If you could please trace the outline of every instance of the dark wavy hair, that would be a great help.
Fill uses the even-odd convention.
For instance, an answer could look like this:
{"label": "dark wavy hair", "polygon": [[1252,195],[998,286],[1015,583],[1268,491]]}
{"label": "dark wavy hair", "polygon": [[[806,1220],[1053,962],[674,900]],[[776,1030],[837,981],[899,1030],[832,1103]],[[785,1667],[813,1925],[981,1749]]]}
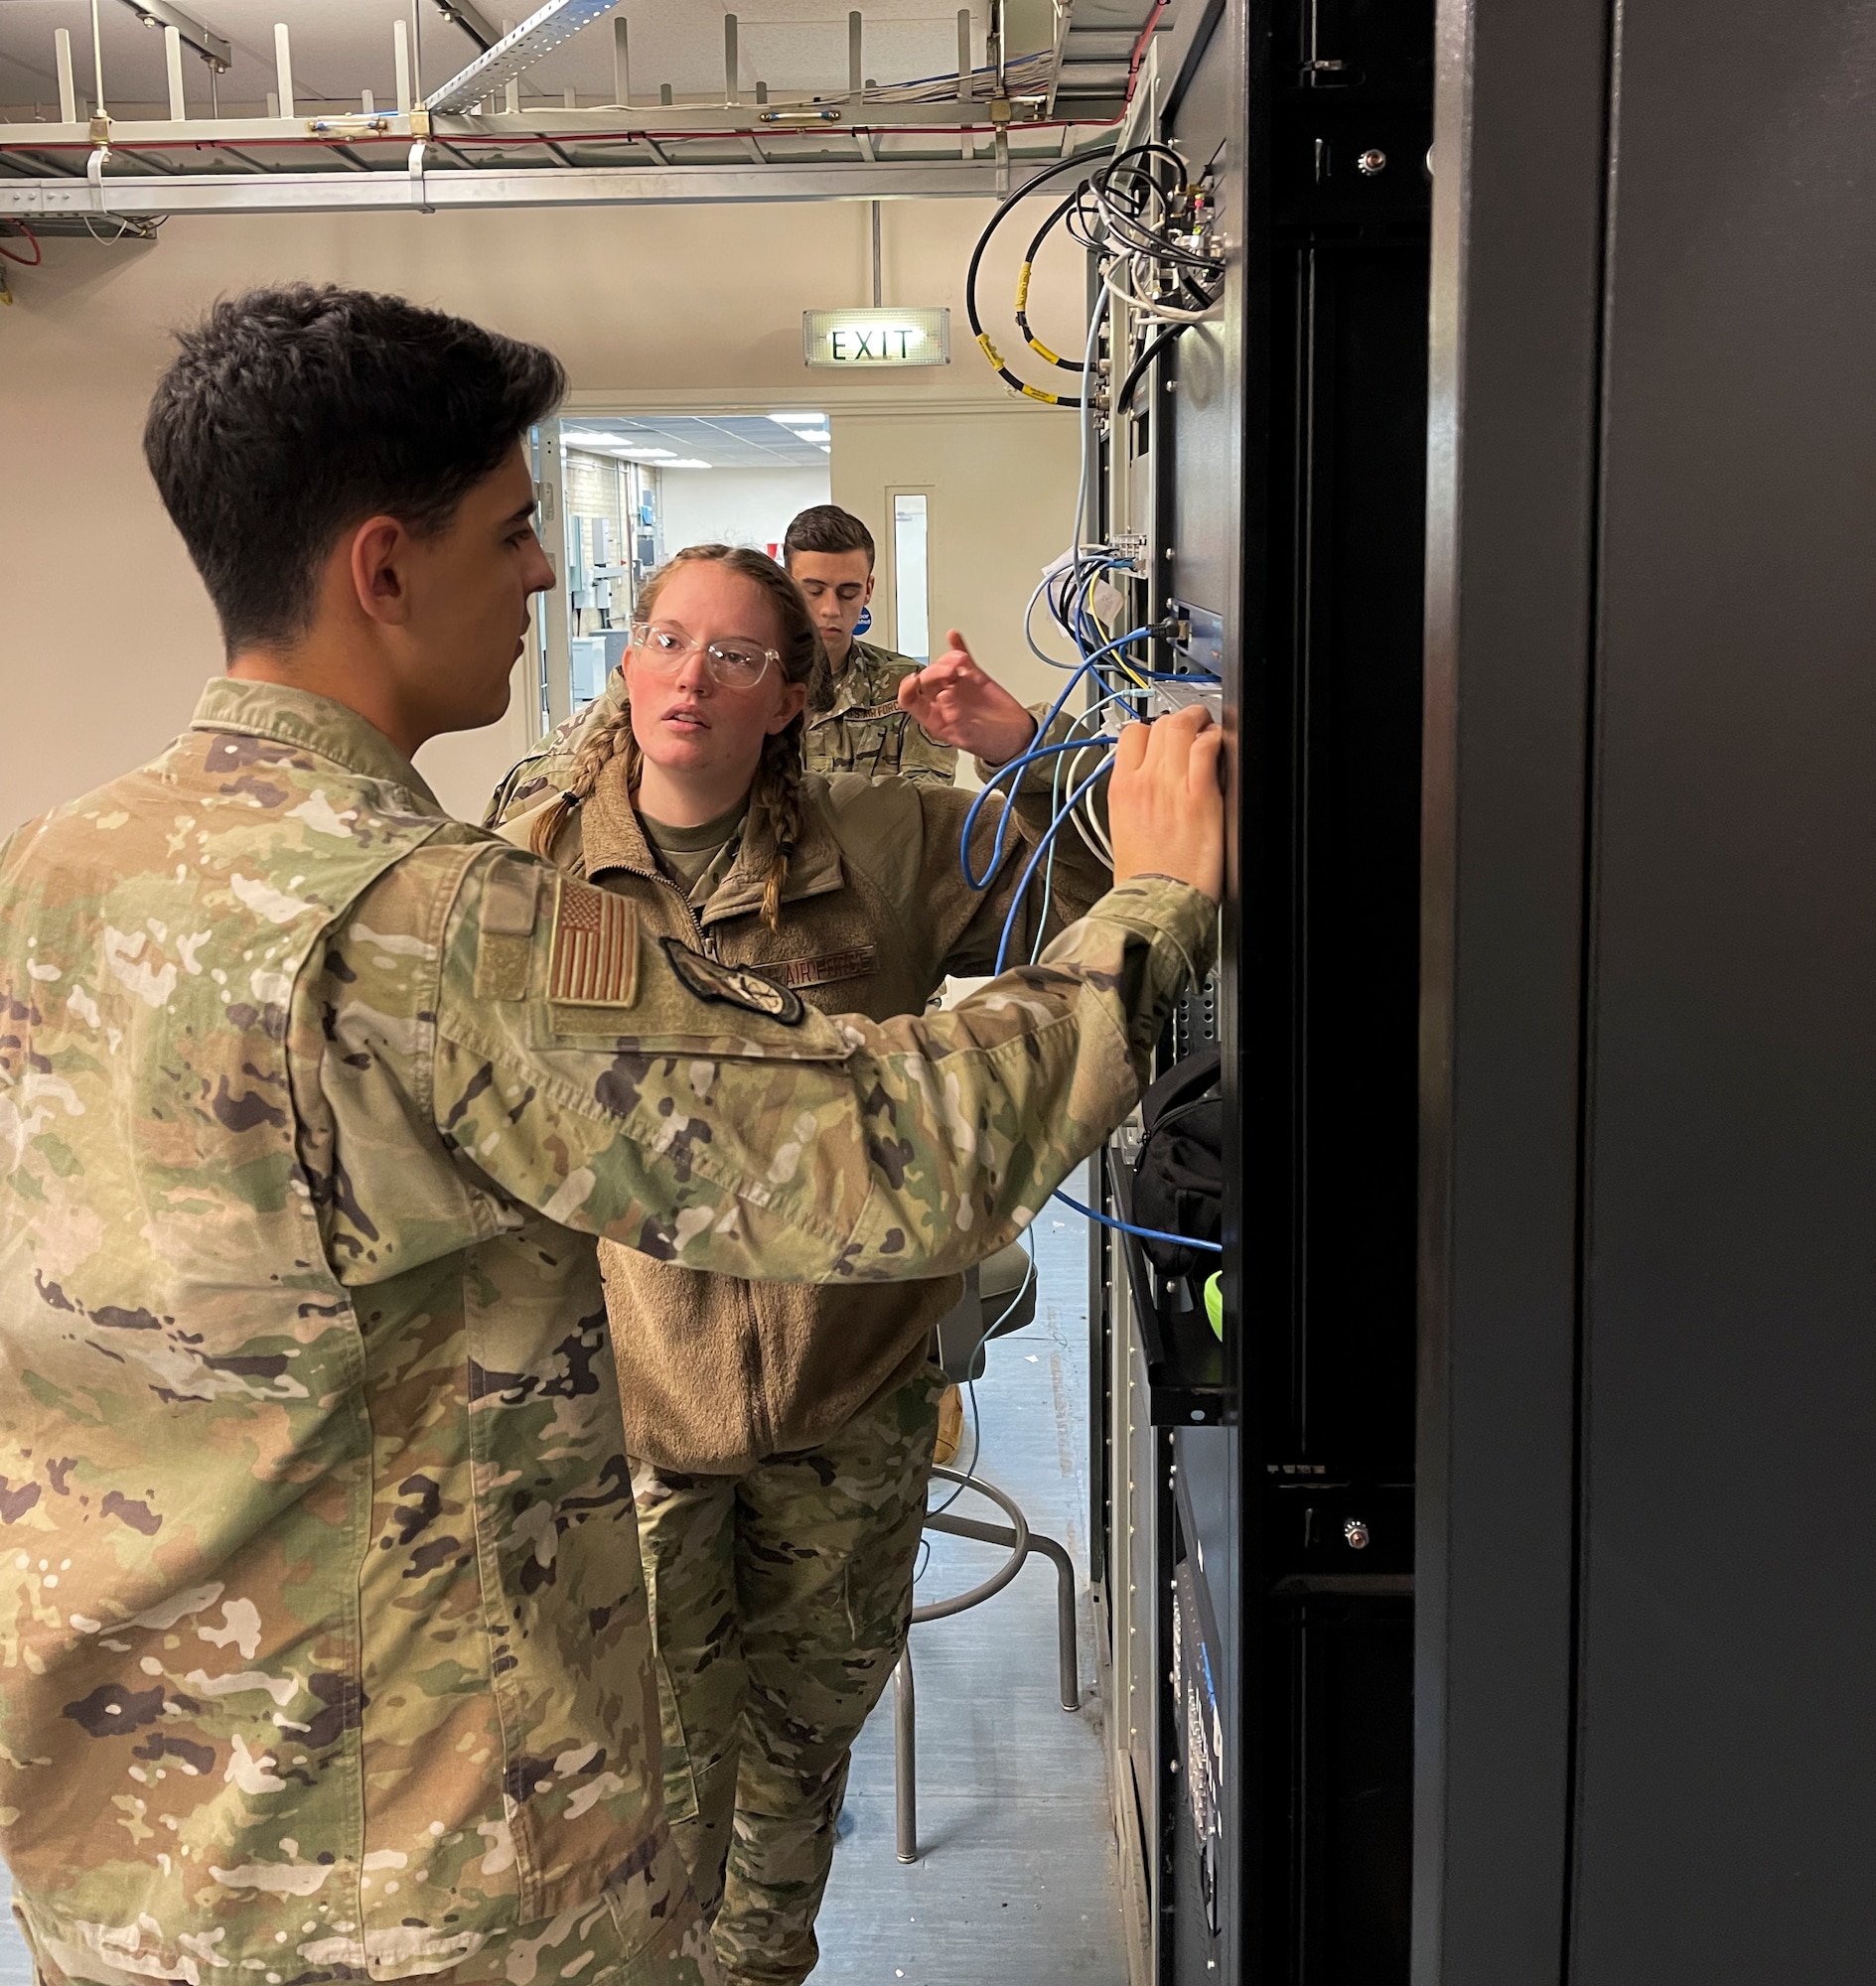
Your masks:
{"label": "dark wavy hair", "polygon": [[516,441],[557,405],[567,387],[564,371],[552,354],[395,297],[332,285],[257,289],[217,303],[200,323],[177,334],[181,351],[157,386],[143,435],[145,460],[216,610],[227,651],[285,645],[308,631],[315,612],[319,569],[341,532],[374,514],[394,515],[420,535],[446,527],[469,489],[499,468]]}

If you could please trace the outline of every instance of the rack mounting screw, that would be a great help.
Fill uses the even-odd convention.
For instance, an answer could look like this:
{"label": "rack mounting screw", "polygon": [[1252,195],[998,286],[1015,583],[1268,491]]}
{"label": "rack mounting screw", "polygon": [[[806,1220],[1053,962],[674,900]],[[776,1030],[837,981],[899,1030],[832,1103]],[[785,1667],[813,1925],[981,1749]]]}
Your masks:
{"label": "rack mounting screw", "polygon": [[1362,153],[1358,160],[1358,170],[1365,176],[1372,177],[1383,171],[1387,163],[1385,152],[1377,148],[1370,148]]}
{"label": "rack mounting screw", "polygon": [[1367,1547],[1370,1541],[1370,1532],[1365,1522],[1359,1519],[1351,1519],[1344,1525],[1344,1535],[1351,1548],[1359,1550]]}

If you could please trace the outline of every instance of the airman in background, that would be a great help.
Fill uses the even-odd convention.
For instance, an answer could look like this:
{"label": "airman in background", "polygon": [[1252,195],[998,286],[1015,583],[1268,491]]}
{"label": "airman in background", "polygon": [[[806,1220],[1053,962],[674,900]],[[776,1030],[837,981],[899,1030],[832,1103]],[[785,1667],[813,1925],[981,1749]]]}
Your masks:
{"label": "airman in background", "polygon": [[864,521],[834,504],[802,510],[790,524],[784,543],[784,562],[805,597],[827,655],[829,678],[809,699],[802,754],[809,773],[857,772],[868,777],[900,776],[919,783],[949,786],[955,780],[956,749],[932,738],[900,703],[900,684],[923,666],[918,660],[856,638],[855,629],[874,596],[875,542]]}

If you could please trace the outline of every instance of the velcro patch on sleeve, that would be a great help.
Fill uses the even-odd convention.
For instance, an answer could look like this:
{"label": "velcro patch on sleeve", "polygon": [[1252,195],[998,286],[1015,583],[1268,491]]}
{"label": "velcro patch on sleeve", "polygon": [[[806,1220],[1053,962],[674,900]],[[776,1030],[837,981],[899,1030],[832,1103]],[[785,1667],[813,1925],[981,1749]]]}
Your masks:
{"label": "velcro patch on sleeve", "polygon": [[814,957],[800,957],[770,963],[764,970],[794,988],[811,987],[870,974],[877,970],[877,945],[864,943]]}
{"label": "velcro patch on sleeve", "polygon": [[474,993],[478,999],[517,1003],[526,997],[533,954],[532,935],[538,909],[539,885],[543,870],[536,864],[505,860],[490,866],[479,912]]}
{"label": "velcro patch on sleeve", "polygon": [[479,914],[479,928],[483,934],[524,937],[531,935],[537,915],[539,886],[544,870],[540,864],[508,860],[495,864],[487,880]]}
{"label": "velcro patch on sleeve", "polygon": [[791,1026],[798,1024],[807,1010],[795,992],[751,969],[712,959],[667,935],[659,940],[678,979],[695,997],[710,1002],[731,1005]]}
{"label": "velcro patch on sleeve", "polygon": [[526,998],[533,953],[531,941],[524,937],[484,933],[479,936],[474,983],[475,996],[480,1000],[517,1002]]}
{"label": "velcro patch on sleeve", "polygon": [[559,882],[552,936],[548,996],[552,1005],[630,1007],[637,996],[638,922],[635,908],[626,898],[565,876]]}

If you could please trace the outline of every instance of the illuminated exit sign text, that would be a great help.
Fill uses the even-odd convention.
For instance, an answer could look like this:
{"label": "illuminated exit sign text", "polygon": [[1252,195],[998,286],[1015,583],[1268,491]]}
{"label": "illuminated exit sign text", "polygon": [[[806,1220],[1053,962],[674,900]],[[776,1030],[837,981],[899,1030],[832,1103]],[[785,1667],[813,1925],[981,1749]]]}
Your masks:
{"label": "illuminated exit sign text", "polygon": [[864,308],[803,313],[803,350],[806,364],[851,368],[916,365],[927,366],[950,363],[948,309]]}

